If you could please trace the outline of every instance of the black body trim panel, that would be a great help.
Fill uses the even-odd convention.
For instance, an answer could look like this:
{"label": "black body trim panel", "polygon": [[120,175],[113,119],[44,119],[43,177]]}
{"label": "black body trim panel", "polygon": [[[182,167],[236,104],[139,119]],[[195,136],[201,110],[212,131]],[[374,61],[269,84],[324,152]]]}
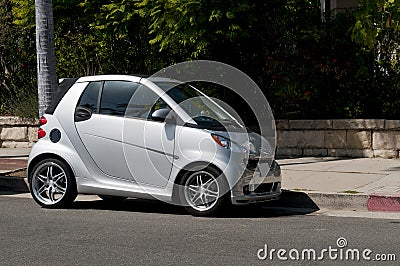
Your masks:
{"label": "black body trim panel", "polygon": [[69,79],[64,79],[59,85],[57,90],[54,95],[51,103],[48,107],[45,112],[45,114],[53,114],[59,103],[64,96],[68,91],[75,83],[78,79],[79,78],[67,78]]}

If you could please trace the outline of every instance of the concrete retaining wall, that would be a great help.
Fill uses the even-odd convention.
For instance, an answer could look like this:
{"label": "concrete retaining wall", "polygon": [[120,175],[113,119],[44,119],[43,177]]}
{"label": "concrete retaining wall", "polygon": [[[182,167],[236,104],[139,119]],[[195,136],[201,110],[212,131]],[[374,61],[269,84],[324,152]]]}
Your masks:
{"label": "concrete retaining wall", "polygon": [[276,120],[277,132],[277,137],[278,155],[285,156],[323,156],[346,157],[366,157],[371,158],[375,157],[388,158],[399,158],[400,142],[400,120],[368,119],[346,119],[342,120]]}
{"label": "concrete retaining wall", "polygon": [[0,148],[27,148],[32,146],[37,139],[38,119],[30,119],[15,117],[0,117]]}
{"label": "concrete retaining wall", "polygon": [[[400,144],[400,120],[366,119],[346,119],[342,120],[276,120],[277,136],[278,155],[283,156],[323,156],[346,157],[368,157],[399,158]],[[5,148],[16,148],[31,147],[37,139],[37,134],[38,120],[13,117],[0,117],[0,147]]]}

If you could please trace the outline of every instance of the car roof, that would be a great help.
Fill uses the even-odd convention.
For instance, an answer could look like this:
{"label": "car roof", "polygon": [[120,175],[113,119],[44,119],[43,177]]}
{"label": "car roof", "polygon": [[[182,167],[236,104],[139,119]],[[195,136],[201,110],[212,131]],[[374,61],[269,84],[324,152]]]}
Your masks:
{"label": "car roof", "polygon": [[141,80],[141,79],[145,79],[149,80],[153,82],[165,82],[182,83],[181,81],[174,79],[163,77],[154,76],[142,75],[130,75],[114,74],[111,74],[107,75],[100,75],[88,76],[82,77],[77,80],[77,82],[89,82],[93,81],[112,80],[120,80],[135,81],[137,82]]}
{"label": "car roof", "polygon": [[76,81],[77,83],[84,82],[102,81],[107,80],[111,80],[128,81],[139,82],[143,77],[132,75],[95,75],[93,76],[87,76],[81,77]]}

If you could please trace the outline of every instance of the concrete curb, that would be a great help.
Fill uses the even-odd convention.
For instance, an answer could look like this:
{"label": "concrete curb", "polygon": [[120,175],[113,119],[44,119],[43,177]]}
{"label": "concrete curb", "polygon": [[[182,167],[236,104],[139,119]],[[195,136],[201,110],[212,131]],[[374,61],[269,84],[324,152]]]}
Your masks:
{"label": "concrete curb", "polygon": [[400,196],[392,196],[374,195],[370,195],[368,201],[368,210],[373,211],[379,211],[396,212],[400,212]]}
{"label": "concrete curb", "polygon": [[320,208],[339,210],[351,210],[368,211],[367,207],[368,195],[360,194],[362,195],[343,194],[318,192],[300,191],[283,190],[282,195],[280,200],[275,203],[281,206],[293,208],[305,208],[322,209]]}
{"label": "concrete curb", "polygon": [[24,168],[19,168],[11,170],[0,170],[0,175],[6,175],[21,171],[23,171],[27,169],[26,167],[22,167]]}
{"label": "concrete curb", "polygon": [[307,192],[307,195],[321,208],[331,209],[338,210],[347,210],[364,211],[368,211],[367,204],[369,196],[365,194],[340,194],[334,193],[312,192]]}
{"label": "concrete curb", "polygon": [[298,191],[294,191],[284,190],[280,199],[272,204],[274,206],[293,208],[300,208],[319,209],[342,210],[365,211],[400,212],[400,196],[390,196],[359,194],[348,194],[328,193],[320,192]]}
{"label": "concrete curb", "polygon": [[26,169],[28,160],[24,158],[0,158],[0,174],[3,175]]}

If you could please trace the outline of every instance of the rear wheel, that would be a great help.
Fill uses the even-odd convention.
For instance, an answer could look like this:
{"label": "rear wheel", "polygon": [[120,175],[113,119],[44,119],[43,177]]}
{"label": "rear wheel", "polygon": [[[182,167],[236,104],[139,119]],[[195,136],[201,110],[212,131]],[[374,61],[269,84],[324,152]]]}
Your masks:
{"label": "rear wheel", "polygon": [[50,159],[45,159],[36,164],[34,168],[33,168],[29,177],[29,182],[30,190],[34,200],[43,207],[50,208],[59,208],[66,207],[74,201],[77,195],[76,182],[71,170],[67,164],[61,160],[49,158]]}
{"label": "rear wheel", "polygon": [[181,202],[183,202],[186,210],[194,216],[214,216],[224,208],[229,202],[229,187],[223,175],[213,168],[207,167],[201,170],[189,171],[184,175],[180,183],[180,194]]}

